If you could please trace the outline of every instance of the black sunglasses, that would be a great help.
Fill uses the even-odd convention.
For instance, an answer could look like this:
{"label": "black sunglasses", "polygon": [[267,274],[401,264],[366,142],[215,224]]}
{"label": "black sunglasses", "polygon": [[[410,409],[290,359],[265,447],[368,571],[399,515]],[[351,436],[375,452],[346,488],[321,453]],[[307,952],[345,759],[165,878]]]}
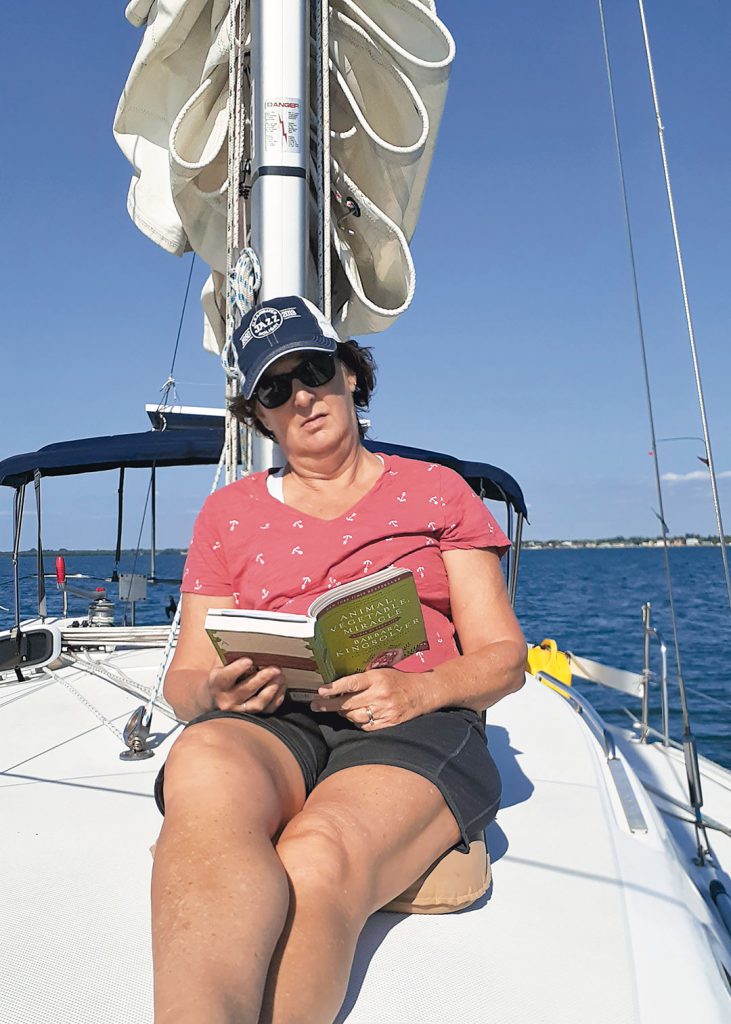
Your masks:
{"label": "black sunglasses", "polygon": [[292,382],[296,379],[306,387],[318,387],[331,381],[335,375],[336,366],[334,354],[325,352],[311,352],[289,372],[261,376],[253,395],[266,409],[274,409],[286,403],[292,395]]}

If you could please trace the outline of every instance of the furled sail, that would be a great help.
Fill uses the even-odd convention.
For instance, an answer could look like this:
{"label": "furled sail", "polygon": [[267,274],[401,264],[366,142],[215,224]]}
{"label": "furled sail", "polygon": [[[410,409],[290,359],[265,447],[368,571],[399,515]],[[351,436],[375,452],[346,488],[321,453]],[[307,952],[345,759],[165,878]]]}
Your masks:
{"label": "furled sail", "polygon": [[[434,0],[331,0],[329,26],[331,195],[331,244],[333,256],[333,317],[342,336],[378,332],[389,326],[410,304],[416,282],[409,244],[416,226],[445,98],[455,43],[437,16]],[[115,137],[134,169],[127,202],[129,214],[142,232],[173,255],[194,250],[212,269],[202,295],[206,324],[204,344],[213,351],[221,350],[225,335],[223,293],[226,259],[228,146],[229,50],[232,36],[229,0],[132,0],[125,11],[129,22],[146,30],[119,103],[114,124]],[[249,110],[248,77],[244,78],[243,107]],[[344,201],[354,202],[359,216],[348,216]]]}

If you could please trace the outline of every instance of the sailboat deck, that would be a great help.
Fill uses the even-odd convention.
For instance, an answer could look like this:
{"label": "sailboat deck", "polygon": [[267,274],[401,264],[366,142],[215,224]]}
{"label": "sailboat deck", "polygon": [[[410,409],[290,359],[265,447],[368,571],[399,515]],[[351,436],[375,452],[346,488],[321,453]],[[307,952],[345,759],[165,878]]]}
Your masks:
{"label": "sailboat deck", "polygon": [[[649,832],[630,834],[600,747],[581,719],[564,699],[530,679],[525,688],[490,711],[488,737],[504,782],[503,806],[488,835],[493,864],[494,887],[474,909],[442,917],[375,914],[361,937],[348,996],[338,1021],[350,1024],[442,1024],[449,1021],[622,1023],[681,1018],[686,1012],[705,1022],[721,1021],[729,1000],[721,976],[708,978],[707,939],[700,923],[710,913],[671,852],[664,826],[635,780],[633,784]],[[152,1019],[148,891],[151,862],[149,850],[161,823],[150,791],[176,724],[157,711],[152,722],[161,743],[153,760],[120,762],[121,741],[116,735],[139,700],[100,679],[65,668],[60,674],[75,688],[70,691],[57,677],[10,684],[0,689],[3,735],[2,817],[6,825],[2,923],[3,981],[0,1022],[128,1022]],[[142,650],[115,656],[115,663],[149,685],[160,651]]]}

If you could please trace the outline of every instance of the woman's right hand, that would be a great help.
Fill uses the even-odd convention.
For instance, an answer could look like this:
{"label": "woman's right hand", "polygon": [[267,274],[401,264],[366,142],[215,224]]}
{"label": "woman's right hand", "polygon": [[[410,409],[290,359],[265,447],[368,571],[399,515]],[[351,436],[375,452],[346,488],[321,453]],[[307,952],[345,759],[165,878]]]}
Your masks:
{"label": "woman's right hand", "polygon": [[272,666],[258,669],[249,658],[243,657],[226,665],[221,665],[219,658],[205,631],[206,616],[210,608],[234,608],[234,600],[231,595],[207,596],[183,592],[181,604],[181,624],[175,653],[165,677],[164,694],[180,720],[189,721],[207,712],[219,710],[259,714],[273,712],[283,702],[285,689],[281,670]]}
{"label": "woman's right hand", "polygon": [[250,658],[241,657],[227,665],[216,666],[211,670],[205,683],[205,692],[210,709],[255,714],[264,714],[273,712],[282,704],[285,694],[284,678],[281,669],[271,666],[261,668],[253,663]]}

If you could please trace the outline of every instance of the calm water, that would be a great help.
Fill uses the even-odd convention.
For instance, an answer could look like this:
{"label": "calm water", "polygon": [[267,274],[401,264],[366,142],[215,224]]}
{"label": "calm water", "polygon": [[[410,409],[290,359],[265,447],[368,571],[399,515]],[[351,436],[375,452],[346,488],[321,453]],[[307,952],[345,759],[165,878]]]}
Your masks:
{"label": "calm water", "polygon": [[[641,604],[649,599],[653,605],[654,623],[670,644],[671,636],[662,552],[653,548],[526,551],[521,557],[517,610],[528,640],[536,643],[545,637],[555,637],[559,646],[618,667],[640,672],[642,663]],[[718,549],[677,549],[670,551],[685,683],[726,706],[715,705],[690,692],[691,722],[703,754],[731,768],[731,619]],[[84,573],[93,578],[73,581],[85,589],[103,585],[114,565],[111,555],[66,555],[67,573]],[[582,688],[605,718],[622,725],[628,723],[623,704],[639,712],[639,702],[591,685]],[[175,582],[150,585],[147,602],[137,605],[137,624],[165,621],[165,607],[178,590]],[[22,607],[27,615],[33,614],[36,599],[35,558],[23,557],[20,568]],[[13,609],[12,571],[9,557],[0,555],[0,607]],[[179,554],[162,554],[157,559],[157,576],[179,580],[185,558]],[[671,697],[674,708],[672,735],[681,735],[674,667],[671,660]],[[61,597],[52,578],[47,581],[49,614],[61,612]],[[0,630],[12,625],[12,611],[0,609]],[[71,598],[70,611],[84,614],[84,601]],[[149,570],[149,557],[141,555],[136,566],[138,573]],[[132,571],[133,555],[124,555],[121,570]],[[659,728],[659,704],[655,700],[653,724]],[[110,597],[116,601],[117,584],[107,584]],[[46,572],[53,572],[54,558],[46,557]]]}

